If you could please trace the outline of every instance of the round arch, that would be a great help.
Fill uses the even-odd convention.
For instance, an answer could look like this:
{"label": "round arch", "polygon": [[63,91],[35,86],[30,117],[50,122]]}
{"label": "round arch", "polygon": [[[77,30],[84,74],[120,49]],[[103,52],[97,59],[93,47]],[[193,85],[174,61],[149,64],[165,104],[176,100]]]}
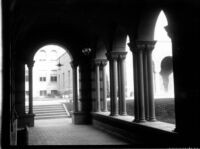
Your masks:
{"label": "round arch", "polygon": [[138,24],[136,36],[136,40],[145,41],[153,41],[154,39],[154,35],[155,25],[157,21],[158,16],[160,12],[160,9],[154,8],[150,8],[152,9],[147,8],[147,10],[146,8],[144,12],[143,10],[143,14],[142,12],[138,23]]}
{"label": "round arch", "polygon": [[97,45],[95,57],[97,59],[107,59],[106,55],[107,49],[106,51],[106,47],[103,41],[101,40],[100,39],[97,43]]}
{"label": "round arch", "polygon": [[70,57],[71,61],[75,58],[73,56],[65,44],[57,41],[50,41],[52,42],[47,41],[45,42],[43,42],[39,43],[33,47],[32,47],[30,59],[33,60],[34,60],[34,57],[36,53],[37,53],[39,49],[41,49],[46,46],[50,45],[55,46],[57,46],[64,50],[65,50],[65,51]]}
{"label": "round arch", "polygon": [[127,36],[127,32],[123,26],[119,25],[118,25],[116,29],[114,34],[113,41],[112,50],[115,51],[125,51],[126,45]]}

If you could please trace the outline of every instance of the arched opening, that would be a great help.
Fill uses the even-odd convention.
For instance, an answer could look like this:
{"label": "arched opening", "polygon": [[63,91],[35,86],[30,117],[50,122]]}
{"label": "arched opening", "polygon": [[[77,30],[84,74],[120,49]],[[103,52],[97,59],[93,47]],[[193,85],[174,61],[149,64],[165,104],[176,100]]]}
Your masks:
{"label": "arched opening", "polygon": [[152,54],[153,64],[153,71],[154,91],[154,95],[156,106],[156,118],[161,121],[172,123],[175,123],[174,116],[174,85],[172,57],[172,45],[171,40],[168,36],[166,31],[165,28],[168,24],[167,19],[163,11],[161,11],[158,17],[155,28],[154,35],[154,40],[156,40],[157,41],[154,49]]}
{"label": "arched opening", "polygon": [[107,108],[109,112],[110,110],[110,77],[109,76],[110,72],[110,68],[109,65],[110,67],[109,61],[107,61],[107,65],[105,66],[106,72],[106,80],[107,94],[107,100],[106,98],[107,102]]}
{"label": "arched opening", "polygon": [[[34,64],[32,68],[32,85],[33,107],[33,112],[35,115],[35,120],[42,119],[65,118],[70,117],[70,112],[67,107],[67,103],[73,103],[73,88],[72,69],[70,63],[72,60],[71,55],[68,54],[65,49],[57,45],[50,44],[42,47],[38,49],[34,56]],[[25,90],[26,96],[26,111],[28,114],[29,97],[30,93],[29,86],[29,70],[28,63],[26,67],[25,65],[26,72],[25,76],[26,80],[25,86],[26,92]]]}
{"label": "arched opening", "polygon": [[126,77],[125,81],[126,79],[125,86],[126,84],[125,91],[126,91],[125,94],[126,98],[127,114],[130,115],[134,115],[133,106],[134,95],[133,74],[133,56],[128,45],[129,42],[130,44],[130,40],[128,35],[126,39],[126,44],[125,51],[127,52],[125,64],[126,65],[125,70]]}

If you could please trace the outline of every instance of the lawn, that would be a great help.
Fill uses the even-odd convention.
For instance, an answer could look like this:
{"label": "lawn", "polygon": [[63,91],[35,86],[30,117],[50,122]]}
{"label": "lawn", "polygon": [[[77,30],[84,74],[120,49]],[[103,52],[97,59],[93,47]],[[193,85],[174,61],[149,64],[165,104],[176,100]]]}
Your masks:
{"label": "lawn", "polygon": [[[157,120],[169,123],[175,124],[175,120],[174,107],[174,99],[156,99],[155,102],[155,108],[156,118]],[[134,115],[134,104],[133,100],[126,100],[127,111],[128,115]],[[66,103],[66,106],[69,111],[72,111],[72,103]],[[110,110],[110,103],[108,100],[108,110]]]}

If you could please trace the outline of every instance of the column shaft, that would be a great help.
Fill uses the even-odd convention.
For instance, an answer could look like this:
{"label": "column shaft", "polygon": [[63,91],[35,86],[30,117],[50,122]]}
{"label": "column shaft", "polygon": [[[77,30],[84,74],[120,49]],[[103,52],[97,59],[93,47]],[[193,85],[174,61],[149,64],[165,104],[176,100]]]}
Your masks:
{"label": "column shaft", "polygon": [[106,76],[106,62],[103,63],[102,61],[102,65],[103,69],[102,68],[103,74],[102,72],[103,76],[102,78],[103,80],[103,112],[107,112],[107,91]]}
{"label": "column shaft", "polygon": [[145,115],[144,100],[144,87],[143,72],[143,56],[142,49],[137,49],[139,50],[138,53],[138,88],[139,104],[139,120],[140,122],[145,121]]}
{"label": "column shaft", "polygon": [[118,60],[118,108],[120,116],[122,113],[122,85],[121,82],[122,84],[121,71],[121,65],[119,59]]}
{"label": "column shaft", "polygon": [[138,59],[136,51],[135,54],[133,51],[133,69],[134,73],[133,71],[134,75],[134,113],[135,119],[134,121],[138,122],[139,120],[139,102],[138,87],[138,68],[137,70],[138,66],[138,62],[137,58]]}
{"label": "column shaft", "polygon": [[148,91],[149,99],[149,119],[150,121],[154,121],[156,120],[155,115],[155,105],[154,101],[153,86],[153,79],[152,64],[152,51],[154,47],[155,42],[154,40],[151,44],[150,42],[150,45],[147,45],[147,56],[148,72],[148,87],[149,93]]}
{"label": "column shaft", "polygon": [[112,107],[113,109],[113,113],[110,114],[113,115],[113,116],[116,115],[118,115],[118,111],[117,96],[117,61],[115,58],[113,61],[113,71],[112,69],[113,73],[113,103]]}
{"label": "column shaft", "polygon": [[17,63],[14,65],[16,65],[14,69],[15,69],[15,100],[16,110],[19,117],[23,117],[25,114],[25,64],[18,62],[20,63],[15,62]]}
{"label": "column shaft", "polygon": [[143,66],[144,80],[144,94],[145,108],[145,117],[147,121],[149,118],[149,102],[148,87],[148,74],[147,59],[147,53],[146,48],[143,52]]}
{"label": "column shaft", "polygon": [[126,53],[122,53],[119,57],[119,67],[118,71],[120,72],[119,75],[120,73],[119,79],[120,85],[119,83],[120,92],[119,101],[122,101],[118,103],[120,103],[120,109],[121,107],[120,113],[121,115],[125,115],[127,114],[126,110],[126,106],[125,93],[125,59]]}
{"label": "column shaft", "polygon": [[96,112],[100,112],[101,110],[100,95],[100,79],[99,75],[100,77],[99,70],[99,64],[97,64],[95,65],[96,73]]}
{"label": "column shaft", "polygon": [[117,55],[113,52],[109,52],[111,53],[107,53],[107,56],[110,62],[110,107],[111,111],[110,116],[114,116],[118,115],[118,110],[117,95]]}
{"label": "column shaft", "polygon": [[73,112],[78,112],[78,89],[77,86],[78,88],[77,79],[77,64],[73,64],[73,62],[71,62],[71,64],[73,71]]}
{"label": "column shaft", "polygon": [[32,69],[33,67],[32,66],[28,66],[29,70],[29,114],[33,114],[33,95],[32,92],[33,94],[33,89],[32,76]]}
{"label": "column shaft", "polygon": [[113,68],[113,63],[111,59],[109,65],[110,63],[110,72],[109,70],[110,74],[110,77],[109,75],[110,79],[110,115],[113,115],[114,111],[113,113],[113,100],[114,96],[113,95],[113,91],[114,87],[112,86],[114,85],[113,82],[114,82],[113,79],[113,70],[112,72]]}

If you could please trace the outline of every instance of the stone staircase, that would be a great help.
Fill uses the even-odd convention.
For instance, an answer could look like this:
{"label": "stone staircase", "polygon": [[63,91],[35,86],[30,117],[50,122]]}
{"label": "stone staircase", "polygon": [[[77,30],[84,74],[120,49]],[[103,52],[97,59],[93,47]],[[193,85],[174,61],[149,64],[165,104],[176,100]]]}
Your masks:
{"label": "stone staircase", "polygon": [[[36,120],[41,119],[49,119],[64,118],[70,117],[68,110],[65,108],[63,104],[56,104],[52,105],[34,105],[33,108],[33,113],[35,114],[35,118]],[[28,114],[28,106],[26,106],[26,111]]]}

